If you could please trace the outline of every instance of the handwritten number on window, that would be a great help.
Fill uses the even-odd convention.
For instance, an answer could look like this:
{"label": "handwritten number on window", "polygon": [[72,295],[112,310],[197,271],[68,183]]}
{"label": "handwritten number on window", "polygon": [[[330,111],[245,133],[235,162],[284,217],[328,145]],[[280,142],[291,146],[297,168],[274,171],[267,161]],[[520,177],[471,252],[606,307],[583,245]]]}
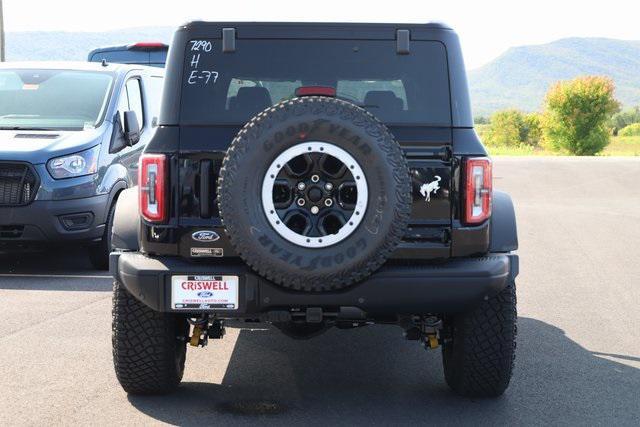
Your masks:
{"label": "handwritten number on window", "polygon": [[211,41],[205,40],[192,40],[191,42],[190,40],[191,46],[191,51],[198,51],[211,52],[213,46],[212,45]]}
{"label": "handwritten number on window", "polygon": [[214,83],[217,81],[219,74],[217,71],[201,70],[192,70],[189,76],[188,81],[188,85],[194,85],[200,83],[207,85],[210,81]]}

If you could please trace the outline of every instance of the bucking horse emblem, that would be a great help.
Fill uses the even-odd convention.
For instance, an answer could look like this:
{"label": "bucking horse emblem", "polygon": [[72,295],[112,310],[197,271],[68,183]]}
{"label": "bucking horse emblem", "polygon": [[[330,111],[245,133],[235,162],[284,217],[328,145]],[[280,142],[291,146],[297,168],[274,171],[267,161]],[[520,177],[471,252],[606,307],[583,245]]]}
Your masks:
{"label": "bucking horse emblem", "polygon": [[435,174],[435,179],[431,182],[423,184],[420,188],[420,192],[427,202],[430,202],[432,192],[435,195],[440,188],[439,183],[441,181],[441,177]]}

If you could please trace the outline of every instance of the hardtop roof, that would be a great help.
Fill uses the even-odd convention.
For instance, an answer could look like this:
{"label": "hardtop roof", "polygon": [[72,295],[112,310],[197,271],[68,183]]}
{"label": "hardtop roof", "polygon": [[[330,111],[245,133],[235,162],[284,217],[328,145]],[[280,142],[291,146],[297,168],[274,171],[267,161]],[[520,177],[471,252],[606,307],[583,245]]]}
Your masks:
{"label": "hardtop roof", "polygon": [[201,39],[221,39],[224,28],[234,28],[236,39],[294,39],[303,40],[307,39],[330,40],[398,40],[398,30],[410,30],[409,41],[431,41],[441,43],[445,46],[448,66],[451,107],[451,127],[473,128],[473,118],[470,105],[466,73],[458,36],[450,27],[440,23],[329,23],[307,22],[216,22],[194,21],[180,26],[174,34],[167,60],[167,72],[164,85],[159,124],[171,126],[180,124],[180,111],[184,66],[187,59],[185,46],[191,41]]}
{"label": "hardtop roof", "polygon": [[444,23],[433,22],[420,24],[414,23],[336,23],[304,22],[227,22],[193,21],[181,26],[178,30],[194,33],[194,37],[220,37],[222,28],[236,28],[236,38],[313,38],[325,39],[329,38],[350,39],[388,39],[392,40],[396,38],[396,31],[400,29],[409,30],[413,40],[428,39],[433,39],[437,33],[454,32],[451,28]]}

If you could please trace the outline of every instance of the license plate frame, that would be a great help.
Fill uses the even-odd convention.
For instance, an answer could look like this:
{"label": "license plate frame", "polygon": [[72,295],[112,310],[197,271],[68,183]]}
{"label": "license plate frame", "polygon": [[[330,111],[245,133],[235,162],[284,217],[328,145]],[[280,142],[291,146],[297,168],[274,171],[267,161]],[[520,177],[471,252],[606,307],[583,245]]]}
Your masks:
{"label": "license plate frame", "polygon": [[227,275],[172,275],[170,280],[171,292],[171,307],[173,310],[184,311],[195,310],[199,311],[206,310],[237,310],[239,302],[239,276]]}

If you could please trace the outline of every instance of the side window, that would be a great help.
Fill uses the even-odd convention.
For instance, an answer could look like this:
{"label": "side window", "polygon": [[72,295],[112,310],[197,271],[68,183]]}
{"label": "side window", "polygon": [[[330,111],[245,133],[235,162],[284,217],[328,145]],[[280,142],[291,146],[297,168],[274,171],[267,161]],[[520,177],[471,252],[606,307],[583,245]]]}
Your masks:
{"label": "side window", "polygon": [[128,80],[126,84],[126,91],[128,99],[129,106],[129,110],[135,112],[141,129],[144,128],[145,119],[144,115],[142,99],[140,79],[134,78]]}

